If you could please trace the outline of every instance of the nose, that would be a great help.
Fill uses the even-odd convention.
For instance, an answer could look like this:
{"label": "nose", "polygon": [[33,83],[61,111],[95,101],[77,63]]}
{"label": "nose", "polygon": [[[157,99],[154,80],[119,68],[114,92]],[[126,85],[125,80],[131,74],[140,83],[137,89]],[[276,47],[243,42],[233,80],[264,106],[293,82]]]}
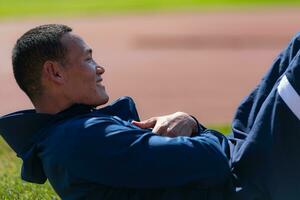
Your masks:
{"label": "nose", "polygon": [[103,66],[97,65],[96,70],[96,74],[100,75],[104,73],[105,72],[105,68]]}

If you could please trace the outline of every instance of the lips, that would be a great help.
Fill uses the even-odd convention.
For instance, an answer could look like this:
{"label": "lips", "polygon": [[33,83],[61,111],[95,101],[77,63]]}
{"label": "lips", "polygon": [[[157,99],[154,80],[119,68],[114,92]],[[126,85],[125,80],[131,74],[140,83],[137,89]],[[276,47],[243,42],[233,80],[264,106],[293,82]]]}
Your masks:
{"label": "lips", "polygon": [[95,82],[97,83],[101,83],[103,79],[100,79]]}
{"label": "lips", "polygon": [[96,83],[97,85],[103,88],[105,88],[105,87],[102,83],[103,79],[102,78],[96,81]]}

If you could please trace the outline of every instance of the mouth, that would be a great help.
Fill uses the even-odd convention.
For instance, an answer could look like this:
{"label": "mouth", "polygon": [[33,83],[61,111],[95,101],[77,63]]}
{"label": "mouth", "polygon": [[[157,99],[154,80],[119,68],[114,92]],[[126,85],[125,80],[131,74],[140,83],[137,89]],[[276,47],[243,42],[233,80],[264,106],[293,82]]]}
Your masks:
{"label": "mouth", "polygon": [[96,81],[96,85],[101,86],[99,87],[105,88],[105,87],[102,83],[103,79],[102,78]]}

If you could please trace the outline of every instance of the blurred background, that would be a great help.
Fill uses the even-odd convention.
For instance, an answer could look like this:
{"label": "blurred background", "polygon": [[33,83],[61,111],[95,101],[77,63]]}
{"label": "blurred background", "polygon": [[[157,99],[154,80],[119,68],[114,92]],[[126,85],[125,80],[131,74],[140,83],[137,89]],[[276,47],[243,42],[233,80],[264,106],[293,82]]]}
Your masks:
{"label": "blurred background", "polygon": [[[38,25],[49,23],[62,23],[73,27],[74,31],[82,36],[94,50],[94,58],[105,67],[104,82],[112,101],[121,96],[130,96],[134,98],[142,119],[157,115],[167,114],[177,111],[185,111],[197,117],[200,122],[212,126],[225,133],[230,131],[230,122],[239,103],[257,84],[272,62],[294,34],[299,31],[300,23],[300,1],[294,0],[255,0],[249,1],[227,0],[42,0],[0,0],[0,116],[21,109],[32,108],[31,104],[15,83],[12,72],[11,59],[11,51],[16,40],[26,31]],[[0,199],[58,199],[48,183],[43,187],[22,182],[19,174],[21,162],[0,138]]]}
{"label": "blurred background", "polygon": [[97,61],[106,67],[104,81],[112,101],[121,96],[132,96],[136,102],[142,119],[157,115],[167,114],[177,111],[185,111],[195,116],[205,124],[227,124],[231,121],[235,110],[242,98],[247,95],[258,82],[275,57],[299,28],[300,20],[299,7],[300,3],[292,0],[281,1],[271,0],[256,1],[216,0],[211,1],[207,0],[107,0],[46,0],[42,1],[34,0],[0,0],[0,54],[1,58],[0,69],[0,93],[1,97],[0,115],[17,110],[32,107],[30,102],[18,88],[13,79],[10,59],[12,47],[19,36],[30,28],[47,23],[62,23],[70,26],[85,39],[94,50],[94,56]]}

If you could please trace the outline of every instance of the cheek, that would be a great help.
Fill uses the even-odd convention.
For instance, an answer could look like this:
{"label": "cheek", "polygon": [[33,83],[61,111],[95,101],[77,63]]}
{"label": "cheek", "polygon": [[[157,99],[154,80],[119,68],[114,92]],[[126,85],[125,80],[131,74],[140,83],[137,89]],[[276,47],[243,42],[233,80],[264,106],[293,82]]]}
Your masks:
{"label": "cheek", "polygon": [[88,65],[84,65],[80,68],[84,69],[79,72],[81,73],[78,73],[78,77],[76,78],[80,79],[81,84],[85,85],[90,87],[95,85],[96,81],[96,74],[92,67]]}
{"label": "cheek", "polygon": [[70,90],[72,90],[81,96],[83,95],[85,96],[92,92],[94,92],[96,89],[96,73],[91,66],[87,65],[79,65],[81,66],[77,66],[76,70],[72,71],[73,72],[69,74],[69,79],[68,86]]}
{"label": "cheek", "polygon": [[81,82],[81,86],[79,87],[84,87],[87,91],[92,92],[96,92],[97,90],[96,77],[94,75],[88,74],[84,77],[81,78],[83,79],[79,82]]}
{"label": "cheek", "polygon": [[75,96],[79,97],[88,96],[90,93],[94,93],[95,87],[95,85],[92,77],[86,76],[87,75],[82,73],[80,74],[74,74],[74,76],[72,80],[68,82],[68,91],[72,93],[74,97]]}

